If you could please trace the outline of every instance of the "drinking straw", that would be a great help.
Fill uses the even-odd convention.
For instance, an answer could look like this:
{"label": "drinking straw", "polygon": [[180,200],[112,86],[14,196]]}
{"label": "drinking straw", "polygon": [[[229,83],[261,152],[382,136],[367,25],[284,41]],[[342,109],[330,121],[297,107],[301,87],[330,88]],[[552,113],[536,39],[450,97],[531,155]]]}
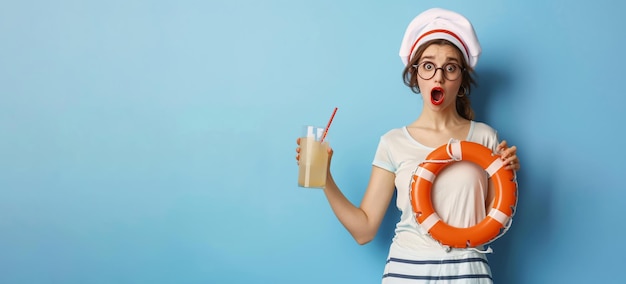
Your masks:
{"label": "drinking straw", "polygon": [[329,128],[337,111],[337,109],[339,108],[335,107],[333,112],[327,125],[321,138],[320,143],[324,140],[327,134]]}

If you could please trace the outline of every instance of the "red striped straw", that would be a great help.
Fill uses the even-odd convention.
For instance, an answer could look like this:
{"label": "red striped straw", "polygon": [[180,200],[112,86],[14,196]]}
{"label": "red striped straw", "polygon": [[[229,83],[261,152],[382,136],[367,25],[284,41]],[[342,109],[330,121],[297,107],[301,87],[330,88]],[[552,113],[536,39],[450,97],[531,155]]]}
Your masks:
{"label": "red striped straw", "polygon": [[327,125],[325,129],[322,137],[320,141],[320,143],[323,142],[327,134],[329,128],[337,111],[337,109],[339,108],[335,107],[333,112]]}

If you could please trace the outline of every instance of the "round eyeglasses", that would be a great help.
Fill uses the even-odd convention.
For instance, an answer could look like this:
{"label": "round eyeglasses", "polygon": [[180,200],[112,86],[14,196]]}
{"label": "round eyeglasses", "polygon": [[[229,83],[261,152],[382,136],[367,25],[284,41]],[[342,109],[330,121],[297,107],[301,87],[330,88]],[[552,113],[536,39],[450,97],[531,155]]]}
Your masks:
{"label": "round eyeglasses", "polygon": [[447,63],[442,67],[438,67],[433,63],[429,61],[424,61],[416,65],[412,66],[417,69],[417,73],[419,77],[425,80],[429,80],[435,76],[437,70],[441,69],[445,78],[446,79],[452,81],[457,80],[465,69],[459,65],[455,63]]}

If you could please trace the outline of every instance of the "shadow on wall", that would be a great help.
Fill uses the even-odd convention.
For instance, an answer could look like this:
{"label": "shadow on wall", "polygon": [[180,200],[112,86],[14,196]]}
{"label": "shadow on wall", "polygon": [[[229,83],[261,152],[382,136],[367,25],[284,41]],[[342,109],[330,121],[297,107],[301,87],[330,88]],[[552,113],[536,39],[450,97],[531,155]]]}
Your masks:
{"label": "shadow on wall", "polygon": [[[518,173],[518,204],[511,228],[505,235],[493,243],[494,253],[488,256],[493,273],[495,283],[526,283],[525,275],[533,270],[533,264],[520,262],[525,259],[533,259],[540,261],[542,255],[549,251],[551,236],[553,236],[554,214],[551,210],[554,206],[553,196],[554,184],[549,175],[528,177],[523,170]],[[549,169],[552,164],[542,165]]]}
{"label": "shadow on wall", "polygon": [[[533,157],[543,157],[543,151],[548,151],[552,148],[549,141],[542,141],[542,145],[533,151],[533,145],[524,145],[524,151],[518,154],[523,165],[521,170],[517,173],[518,189],[518,202],[512,225],[507,233],[490,245],[495,250],[488,257],[495,283],[528,283],[527,274],[532,273],[537,264],[528,263],[524,260],[532,259],[537,260],[550,251],[549,242],[554,234],[552,230],[554,223],[554,202],[553,197],[555,184],[547,171],[531,171],[541,176],[529,176],[525,169],[552,168],[556,166],[552,160],[533,160]],[[478,121],[483,121],[489,124],[498,119],[494,104],[501,101],[493,98],[512,94],[511,90],[517,89],[518,79],[514,78],[510,69],[512,58],[502,58],[499,64],[488,65],[483,69],[477,70],[476,82],[478,86],[473,89],[471,97],[473,107]],[[521,120],[503,122],[510,127],[514,127],[524,121]],[[511,131],[505,129],[501,132]],[[510,99],[504,98],[504,102]]]}
{"label": "shadow on wall", "polygon": [[[523,166],[517,174],[518,186],[518,202],[511,229],[507,233],[492,244],[495,253],[488,256],[494,278],[494,283],[525,283],[525,273],[531,273],[532,266],[522,261],[526,259],[535,259],[549,250],[547,240],[552,236],[553,214],[553,198],[554,182],[545,171],[533,171],[533,173],[541,173],[542,176],[527,176],[524,168],[551,168],[555,166],[551,160],[534,161],[531,157],[543,157],[541,152],[552,148],[544,141],[542,146],[537,149],[532,156],[523,154],[533,152],[530,148],[534,145],[525,145],[526,151],[519,153]],[[496,120],[493,103],[495,97],[511,94],[511,90],[515,89],[518,82],[513,76],[508,66],[512,66],[511,58],[502,58],[501,64],[489,65],[484,69],[477,70],[477,87],[472,97],[472,103],[478,119],[488,123]],[[523,121],[506,121],[508,127],[514,127]],[[505,97],[504,101],[510,99]]]}
{"label": "shadow on wall", "polygon": [[492,119],[488,110],[492,109],[490,106],[493,97],[503,94],[510,93],[505,90],[510,90],[512,82],[511,79],[511,75],[507,72],[508,70],[502,65],[497,65],[503,67],[502,69],[498,69],[487,67],[487,69],[483,69],[477,70],[474,78],[476,81],[476,86],[473,87],[470,95],[472,107],[474,109],[477,120],[489,123]]}

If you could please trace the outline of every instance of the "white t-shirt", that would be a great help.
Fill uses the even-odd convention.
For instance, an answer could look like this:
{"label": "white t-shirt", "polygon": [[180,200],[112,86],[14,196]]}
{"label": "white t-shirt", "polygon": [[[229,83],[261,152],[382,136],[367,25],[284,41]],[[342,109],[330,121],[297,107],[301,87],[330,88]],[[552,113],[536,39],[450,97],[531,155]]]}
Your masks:
{"label": "white t-shirt", "polygon": [[[421,162],[435,149],[421,144],[411,137],[406,127],[391,129],[380,138],[373,165],[389,171],[395,174],[395,184],[397,192],[397,207],[402,212],[400,220],[396,225],[394,241],[399,246],[424,254],[431,254],[436,255],[445,251],[445,247],[441,245],[419,226],[415,219],[410,199],[410,184],[413,173]],[[485,218],[486,214],[485,203],[489,185],[487,173],[479,166],[471,162],[461,161],[447,166],[437,175],[432,188],[432,200],[434,208],[443,221],[450,225],[458,227],[469,227],[475,225]],[[482,144],[495,152],[498,142],[497,132],[487,124],[471,121],[470,130],[465,140]]]}

